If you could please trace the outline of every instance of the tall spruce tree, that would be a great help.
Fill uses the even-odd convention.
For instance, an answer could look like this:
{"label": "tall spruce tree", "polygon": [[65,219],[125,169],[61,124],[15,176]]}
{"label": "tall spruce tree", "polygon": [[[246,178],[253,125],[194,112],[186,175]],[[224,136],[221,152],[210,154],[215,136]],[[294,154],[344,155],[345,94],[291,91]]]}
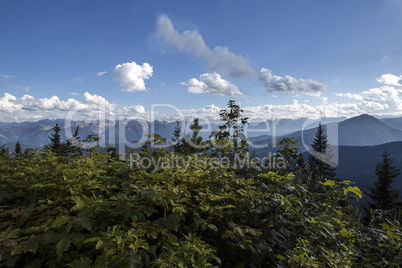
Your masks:
{"label": "tall spruce tree", "polygon": [[327,139],[327,137],[324,133],[324,130],[320,122],[315,135],[315,138],[312,145],[313,150],[310,151],[310,155],[308,161],[309,166],[312,174],[313,179],[317,180],[322,178],[325,179],[335,179],[336,175],[335,168],[330,165],[333,154]]}
{"label": "tall spruce tree", "polygon": [[79,125],[78,125],[72,137],[66,140],[66,142],[62,143],[61,146],[61,150],[63,155],[80,155],[82,152],[82,144],[79,135]]}
{"label": "tall spruce tree", "polygon": [[[233,158],[235,154],[242,154],[249,153],[248,144],[248,140],[244,133],[244,127],[248,122],[248,118],[243,116],[244,111],[240,107],[240,105],[237,105],[234,100],[229,100],[228,104],[226,109],[222,109],[219,114],[220,116],[220,120],[224,122],[225,125],[219,126],[219,130],[211,134],[210,138],[213,138],[213,143],[216,148],[215,154],[222,156],[229,152],[229,157]],[[226,148],[228,144],[230,148]]]}
{"label": "tall spruce tree", "polygon": [[22,154],[22,151],[21,146],[19,142],[18,140],[15,146],[14,154]]}
{"label": "tall spruce tree", "polygon": [[182,135],[183,135],[179,121],[177,121],[176,124],[176,126],[173,133],[172,142],[173,142],[171,146],[174,152],[178,153],[182,153],[183,152],[183,148]]}
{"label": "tall spruce tree", "polygon": [[57,155],[61,155],[63,152],[63,145],[61,142],[61,138],[60,133],[61,129],[57,123],[56,123],[54,127],[53,128],[53,134],[51,134],[49,146],[52,152],[53,152]]}
{"label": "tall spruce tree", "polygon": [[199,119],[194,117],[192,125],[191,124],[190,128],[192,131],[191,137],[189,134],[184,135],[186,136],[182,139],[183,149],[184,153],[198,153],[203,151],[206,150],[206,145],[203,141],[202,137],[198,135],[200,131],[201,131],[202,127],[199,123]]}
{"label": "tall spruce tree", "polygon": [[371,201],[369,204],[369,209],[375,209],[392,210],[400,208],[400,203],[398,203],[398,190],[392,188],[392,184],[395,179],[400,175],[400,170],[396,168],[393,164],[393,159],[389,158],[390,154],[385,151],[382,155],[382,161],[377,163],[375,170],[375,174],[376,174],[378,178],[373,187],[369,187],[370,193],[365,193],[370,197]]}

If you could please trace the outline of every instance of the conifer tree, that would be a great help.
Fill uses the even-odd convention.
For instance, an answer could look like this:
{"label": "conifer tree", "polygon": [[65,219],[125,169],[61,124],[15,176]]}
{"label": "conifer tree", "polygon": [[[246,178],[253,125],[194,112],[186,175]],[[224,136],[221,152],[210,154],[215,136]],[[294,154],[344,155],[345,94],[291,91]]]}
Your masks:
{"label": "conifer tree", "polygon": [[80,155],[82,152],[82,144],[79,135],[79,125],[78,125],[72,137],[68,139],[67,140],[66,142],[61,144],[62,152],[63,155]]}
{"label": "conifer tree", "polygon": [[212,133],[210,137],[214,139],[213,142],[216,147],[221,149],[216,150],[216,153],[220,155],[224,154],[229,148],[223,148],[226,142],[230,146],[229,150],[232,158],[236,154],[243,154],[249,152],[248,147],[248,142],[247,138],[244,134],[244,127],[248,122],[248,118],[243,116],[244,111],[240,107],[240,105],[235,104],[235,100],[229,100],[227,109],[222,109],[219,114],[221,119],[224,123],[224,125],[220,126],[218,131]]}
{"label": "conifer tree", "polygon": [[393,164],[393,159],[389,158],[390,154],[385,151],[382,155],[382,161],[377,163],[375,170],[375,174],[376,174],[378,178],[373,187],[369,187],[370,193],[366,193],[372,201],[368,203],[370,209],[377,209],[390,210],[397,209],[400,204],[397,203],[398,197],[398,190],[392,188],[392,184],[395,179],[400,175],[400,170],[396,168]]}
{"label": "conifer tree", "polygon": [[315,137],[312,145],[311,145],[314,150],[310,151],[311,155],[309,157],[308,162],[310,169],[312,173],[312,177],[316,180],[321,178],[326,179],[335,179],[336,175],[335,172],[335,168],[330,165],[331,160],[333,156],[331,148],[330,150],[330,145],[327,140],[327,136],[325,134],[322,126],[320,121]]}
{"label": "conifer tree", "polygon": [[198,153],[203,151],[207,148],[201,136],[199,136],[199,132],[201,131],[202,127],[199,123],[199,119],[198,118],[194,118],[193,122],[190,128],[192,131],[191,137],[188,133],[182,140],[183,145],[183,149],[185,153]]}
{"label": "conifer tree", "polygon": [[22,152],[22,150],[19,142],[18,140],[15,146],[14,154],[21,154]]}
{"label": "conifer tree", "polygon": [[178,120],[176,123],[175,131],[174,129],[172,140],[173,143],[171,147],[172,147],[173,151],[177,153],[182,153],[183,151],[182,135],[181,126],[180,128],[180,123]]}
{"label": "conifer tree", "polygon": [[60,133],[61,129],[57,123],[56,123],[54,127],[53,128],[53,134],[51,134],[49,148],[50,146],[51,151],[55,153],[57,155],[61,155],[63,150],[63,146],[61,142],[61,138]]}

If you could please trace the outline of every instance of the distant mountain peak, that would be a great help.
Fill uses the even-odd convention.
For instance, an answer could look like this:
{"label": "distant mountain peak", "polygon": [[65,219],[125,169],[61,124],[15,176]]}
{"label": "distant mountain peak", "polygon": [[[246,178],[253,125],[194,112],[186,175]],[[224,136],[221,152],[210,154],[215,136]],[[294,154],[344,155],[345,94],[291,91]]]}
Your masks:
{"label": "distant mountain peak", "polygon": [[360,115],[355,117],[353,117],[357,119],[358,118],[367,118],[376,119],[376,118],[368,114],[362,114]]}
{"label": "distant mountain peak", "polygon": [[363,114],[355,117],[353,117],[342,122],[340,123],[366,123],[373,124],[377,123],[382,124],[381,120],[378,119],[368,114]]}

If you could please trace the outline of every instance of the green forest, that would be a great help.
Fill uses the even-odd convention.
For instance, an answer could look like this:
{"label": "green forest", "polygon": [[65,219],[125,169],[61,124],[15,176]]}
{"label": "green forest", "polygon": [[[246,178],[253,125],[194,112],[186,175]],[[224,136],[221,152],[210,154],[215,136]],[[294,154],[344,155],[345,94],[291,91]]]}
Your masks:
{"label": "green forest", "polygon": [[[112,146],[105,153],[96,145],[97,137],[91,136],[81,140],[78,127],[73,137],[63,143],[60,139],[60,129],[56,125],[47,145],[40,151],[27,149],[23,152],[17,143],[14,153],[0,148],[0,267],[400,267],[402,263],[402,237],[401,216],[397,193],[391,186],[393,180],[400,172],[393,167],[391,157],[384,151],[383,161],[376,166],[377,183],[370,188],[370,193],[364,193],[350,181],[338,179],[330,165],[313,157],[305,159],[292,139],[284,139],[277,144],[281,146],[277,154],[263,159],[254,158],[243,132],[247,121],[239,105],[230,100],[227,107],[220,112],[222,126],[205,141],[198,134],[201,127],[195,118],[189,134],[184,135],[178,124],[171,142],[156,134],[150,135],[140,151],[128,150],[126,156],[118,155]],[[326,138],[320,124],[313,146],[319,153],[326,149]],[[371,203],[364,213],[356,208],[363,194],[370,196]]]}

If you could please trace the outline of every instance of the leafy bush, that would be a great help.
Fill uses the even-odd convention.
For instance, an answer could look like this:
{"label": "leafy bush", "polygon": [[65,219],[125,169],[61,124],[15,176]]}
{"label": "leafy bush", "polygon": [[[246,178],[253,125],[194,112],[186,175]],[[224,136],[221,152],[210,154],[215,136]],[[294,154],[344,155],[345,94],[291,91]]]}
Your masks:
{"label": "leafy bush", "polygon": [[[115,159],[111,153],[100,153],[95,150],[85,154],[68,157],[58,156],[51,152],[37,153],[29,158],[16,159],[4,157],[0,160],[0,266],[11,267],[217,267],[343,267],[383,267],[400,266],[402,262],[402,238],[400,224],[389,217],[376,215],[370,226],[364,226],[359,223],[357,211],[349,205],[349,199],[361,196],[361,191],[346,181],[323,180],[312,184],[309,180],[299,178],[289,173],[282,175],[271,171],[249,172],[233,165],[228,167],[216,166],[209,155],[185,155],[186,165],[143,169]],[[145,146],[140,157],[155,157],[159,159],[164,156],[180,157],[162,149],[153,149]]]}

